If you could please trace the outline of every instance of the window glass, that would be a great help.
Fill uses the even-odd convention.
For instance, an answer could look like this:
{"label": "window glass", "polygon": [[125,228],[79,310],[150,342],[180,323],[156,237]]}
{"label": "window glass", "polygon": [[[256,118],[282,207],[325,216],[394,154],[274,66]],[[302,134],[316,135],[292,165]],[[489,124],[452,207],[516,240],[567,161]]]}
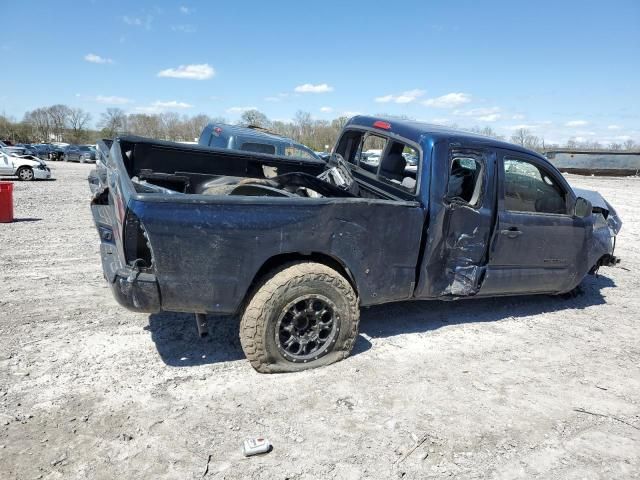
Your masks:
{"label": "window glass", "polygon": [[387,140],[383,137],[371,134],[366,134],[356,156],[358,161],[358,165],[362,168],[373,173],[377,173],[378,168],[382,154],[384,151],[386,146]]}
{"label": "window glass", "polygon": [[417,167],[419,159],[419,154],[417,150],[401,142],[393,141],[387,150],[380,164],[379,175],[380,179],[396,184],[411,192],[416,192],[416,181]]}
{"label": "window glass", "polygon": [[246,142],[241,145],[241,150],[254,152],[258,153],[275,154],[276,150],[274,145],[250,142]]}
{"label": "window glass", "polygon": [[346,131],[341,137],[336,148],[335,153],[343,157],[344,160],[352,164],[357,164],[357,157],[359,154],[361,141],[364,134],[358,131]]}
{"label": "window glass", "polygon": [[505,184],[505,209],[512,211],[562,214],[566,213],[565,195],[561,187],[542,169],[527,161],[509,158],[504,158]]}
{"label": "window glass", "polygon": [[295,146],[288,146],[286,147],[285,148],[285,156],[290,156],[300,158],[310,159],[314,159],[315,157],[308,151],[307,151]]}
{"label": "window glass", "polygon": [[481,202],[483,171],[483,164],[481,156],[476,154],[463,154],[454,152],[451,159],[451,165],[447,191],[447,198],[451,200],[464,202],[472,206],[478,206]]}

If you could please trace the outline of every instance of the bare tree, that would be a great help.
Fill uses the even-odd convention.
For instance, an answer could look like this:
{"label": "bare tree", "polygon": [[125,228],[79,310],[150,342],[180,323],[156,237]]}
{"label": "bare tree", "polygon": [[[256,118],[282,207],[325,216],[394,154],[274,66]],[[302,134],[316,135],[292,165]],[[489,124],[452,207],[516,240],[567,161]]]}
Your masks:
{"label": "bare tree", "polygon": [[102,128],[103,134],[109,137],[112,137],[126,130],[126,123],[127,117],[124,111],[119,108],[109,108],[101,114],[101,119],[99,123],[99,127]]}
{"label": "bare tree", "polygon": [[266,128],[270,127],[271,123],[266,115],[258,110],[252,109],[253,110],[248,110],[242,113],[239,124],[246,126],[251,125]]}
{"label": "bare tree", "polygon": [[638,148],[634,141],[631,139],[629,139],[624,142],[624,150],[631,151],[631,150],[635,150]]}
{"label": "bare tree", "polygon": [[71,110],[68,106],[61,104],[57,104],[52,106],[48,107],[47,112],[50,118],[52,133],[57,141],[62,141],[64,137],[65,131],[68,127],[69,119],[71,114]]}
{"label": "bare tree", "polygon": [[46,142],[51,140],[52,129],[51,118],[46,108],[38,108],[25,114],[23,121],[31,126],[34,135],[39,141]]}
{"label": "bare tree", "polygon": [[474,128],[469,129],[470,132],[494,138],[500,140],[504,140],[504,136],[500,135],[489,126],[486,126],[481,128],[477,127],[472,127]]}
{"label": "bare tree", "polygon": [[91,118],[91,114],[87,112],[80,108],[71,108],[69,116],[69,125],[72,131],[77,132],[84,130]]}
{"label": "bare tree", "polygon": [[531,134],[530,133],[527,129],[523,128],[519,128],[521,129],[516,130],[512,136],[511,137],[511,142],[520,145],[524,147],[526,142],[527,137]]}

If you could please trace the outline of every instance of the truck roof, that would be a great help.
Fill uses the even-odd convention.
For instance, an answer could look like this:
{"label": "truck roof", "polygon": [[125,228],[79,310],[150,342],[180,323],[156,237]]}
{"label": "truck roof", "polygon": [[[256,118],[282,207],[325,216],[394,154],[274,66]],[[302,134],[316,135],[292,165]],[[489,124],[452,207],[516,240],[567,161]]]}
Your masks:
{"label": "truck roof", "polygon": [[462,140],[466,140],[478,144],[484,144],[534,155],[543,159],[545,158],[538,153],[517,145],[490,137],[440,125],[432,124],[425,122],[401,119],[392,117],[368,116],[361,115],[351,118],[344,127],[356,126],[372,128],[377,121],[389,123],[389,128],[380,129],[381,132],[391,132],[419,144],[423,143],[423,138],[426,134],[435,141],[439,139],[445,139],[450,140],[454,138]]}
{"label": "truck roof", "polygon": [[305,145],[298,142],[290,138],[286,137],[256,126],[243,126],[212,122],[206,125],[203,130],[198,143],[202,144],[204,138],[208,145],[210,137],[215,133],[216,127],[218,130],[215,136],[221,136],[225,138],[240,136],[245,139],[256,140],[261,140],[271,144],[290,145],[301,149],[309,153],[310,156],[316,159],[319,159],[318,155],[311,149]]}

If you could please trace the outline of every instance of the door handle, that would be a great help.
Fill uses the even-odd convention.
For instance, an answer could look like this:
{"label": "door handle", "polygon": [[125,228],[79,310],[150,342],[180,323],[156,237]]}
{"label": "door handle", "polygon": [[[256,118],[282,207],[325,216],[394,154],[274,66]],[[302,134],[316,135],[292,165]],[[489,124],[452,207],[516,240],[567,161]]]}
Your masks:
{"label": "door handle", "polygon": [[501,234],[506,236],[509,238],[515,238],[521,235],[522,235],[523,232],[516,227],[510,227],[509,229],[501,230],[500,232]]}

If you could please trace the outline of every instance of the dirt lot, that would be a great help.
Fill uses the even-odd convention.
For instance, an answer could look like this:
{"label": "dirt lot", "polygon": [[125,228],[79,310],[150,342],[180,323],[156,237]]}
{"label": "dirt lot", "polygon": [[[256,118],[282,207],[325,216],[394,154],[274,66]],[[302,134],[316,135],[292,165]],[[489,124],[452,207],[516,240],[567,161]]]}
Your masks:
{"label": "dirt lot", "polygon": [[[0,225],[0,473],[2,479],[173,478],[355,479],[360,478],[640,478],[640,179],[569,177],[576,185],[600,190],[616,207],[625,223],[616,250],[625,263],[584,281],[584,293],[576,298],[524,297],[506,299],[397,304],[363,310],[360,335],[353,356],[333,366],[300,374],[260,375],[242,357],[235,319],[213,320],[211,338],[199,340],[192,315],[130,313],[117,305],[102,277],[97,237],[88,206],[87,165],[51,163],[57,182],[15,183],[16,223]],[[245,459],[241,453],[242,439],[265,434],[275,445],[271,454]]]}

